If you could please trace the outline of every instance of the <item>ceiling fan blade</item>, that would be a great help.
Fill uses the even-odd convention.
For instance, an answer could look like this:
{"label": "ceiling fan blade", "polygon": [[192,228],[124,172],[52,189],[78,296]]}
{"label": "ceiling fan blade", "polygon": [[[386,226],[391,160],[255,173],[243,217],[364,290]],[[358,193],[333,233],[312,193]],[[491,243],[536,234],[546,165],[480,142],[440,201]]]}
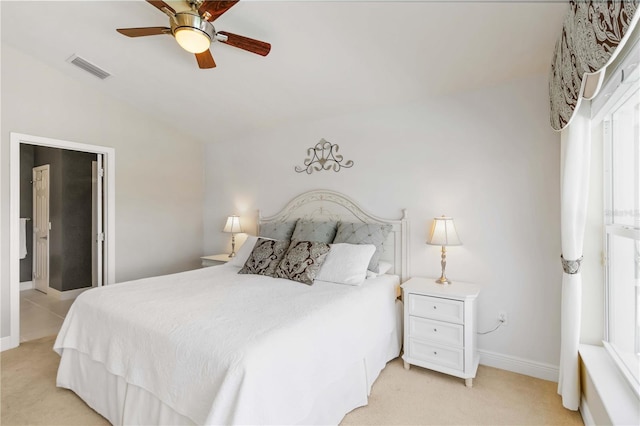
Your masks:
{"label": "ceiling fan blade", "polygon": [[267,56],[270,51],[271,47],[269,43],[230,33],[223,31],[216,33],[227,37],[227,41],[220,41],[223,43],[257,54],[263,56]]}
{"label": "ceiling fan blade", "polygon": [[126,36],[131,37],[137,37],[146,36],[167,34],[171,34],[171,29],[167,27],[144,27],[140,28],[133,28],[117,29],[116,31]]}
{"label": "ceiling fan blade", "polygon": [[145,0],[149,3],[164,13],[165,13],[163,9],[164,8],[166,8],[171,14],[175,15],[176,11],[170,6],[168,4],[161,0]]}
{"label": "ceiling fan blade", "polygon": [[205,0],[198,10],[199,14],[205,19],[210,22],[212,22],[222,15],[229,9],[236,4],[240,0],[226,1],[211,1]]}
{"label": "ceiling fan blade", "polygon": [[215,62],[211,53],[208,49],[204,51],[205,52],[195,54],[198,64],[200,69],[206,69],[215,68],[216,66]]}

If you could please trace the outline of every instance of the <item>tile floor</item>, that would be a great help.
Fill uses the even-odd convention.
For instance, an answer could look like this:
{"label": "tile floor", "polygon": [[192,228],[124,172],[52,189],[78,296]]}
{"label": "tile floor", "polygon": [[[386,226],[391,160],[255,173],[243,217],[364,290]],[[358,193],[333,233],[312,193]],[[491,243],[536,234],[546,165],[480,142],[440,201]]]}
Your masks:
{"label": "tile floor", "polygon": [[43,337],[57,334],[68,311],[74,300],[59,300],[36,290],[35,289],[20,291],[20,342],[23,342]]}

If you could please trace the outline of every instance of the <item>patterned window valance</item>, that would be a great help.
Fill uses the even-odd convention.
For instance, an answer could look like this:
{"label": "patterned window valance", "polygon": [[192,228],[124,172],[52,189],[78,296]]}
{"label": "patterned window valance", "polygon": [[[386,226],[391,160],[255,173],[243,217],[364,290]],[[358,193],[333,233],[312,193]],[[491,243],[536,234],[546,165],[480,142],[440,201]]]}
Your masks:
{"label": "patterned window valance", "polygon": [[593,0],[571,0],[569,11],[564,21],[561,37],[557,41],[551,67],[549,84],[552,128],[559,131],[567,126],[580,102],[582,88],[585,75],[598,72],[611,63],[631,32],[637,23],[640,13],[637,13],[640,0],[619,0],[615,1]]}

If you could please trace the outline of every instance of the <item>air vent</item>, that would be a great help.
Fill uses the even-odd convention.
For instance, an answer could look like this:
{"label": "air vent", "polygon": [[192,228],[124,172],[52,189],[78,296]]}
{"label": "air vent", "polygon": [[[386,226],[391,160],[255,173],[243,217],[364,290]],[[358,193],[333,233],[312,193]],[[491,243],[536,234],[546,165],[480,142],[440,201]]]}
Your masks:
{"label": "air vent", "polygon": [[84,59],[74,54],[69,59],[68,57],[67,61],[76,66],[97,77],[103,80],[109,77],[111,74],[95,65]]}

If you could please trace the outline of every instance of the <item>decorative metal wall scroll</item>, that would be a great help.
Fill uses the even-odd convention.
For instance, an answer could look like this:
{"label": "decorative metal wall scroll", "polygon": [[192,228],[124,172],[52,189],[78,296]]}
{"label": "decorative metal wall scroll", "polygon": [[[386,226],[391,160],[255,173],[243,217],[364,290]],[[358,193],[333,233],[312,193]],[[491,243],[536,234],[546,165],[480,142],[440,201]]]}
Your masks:
{"label": "decorative metal wall scroll", "polygon": [[307,152],[308,158],[304,160],[304,167],[295,166],[295,171],[299,173],[305,172],[310,175],[313,171],[332,170],[336,172],[340,171],[342,167],[347,168],[352,167],[354,163],[351,159],[343,163],[344,157],[338,154],[339,146],[336,144],[332,144],[324,139],[321,139],[315,146],[308,149]]}

